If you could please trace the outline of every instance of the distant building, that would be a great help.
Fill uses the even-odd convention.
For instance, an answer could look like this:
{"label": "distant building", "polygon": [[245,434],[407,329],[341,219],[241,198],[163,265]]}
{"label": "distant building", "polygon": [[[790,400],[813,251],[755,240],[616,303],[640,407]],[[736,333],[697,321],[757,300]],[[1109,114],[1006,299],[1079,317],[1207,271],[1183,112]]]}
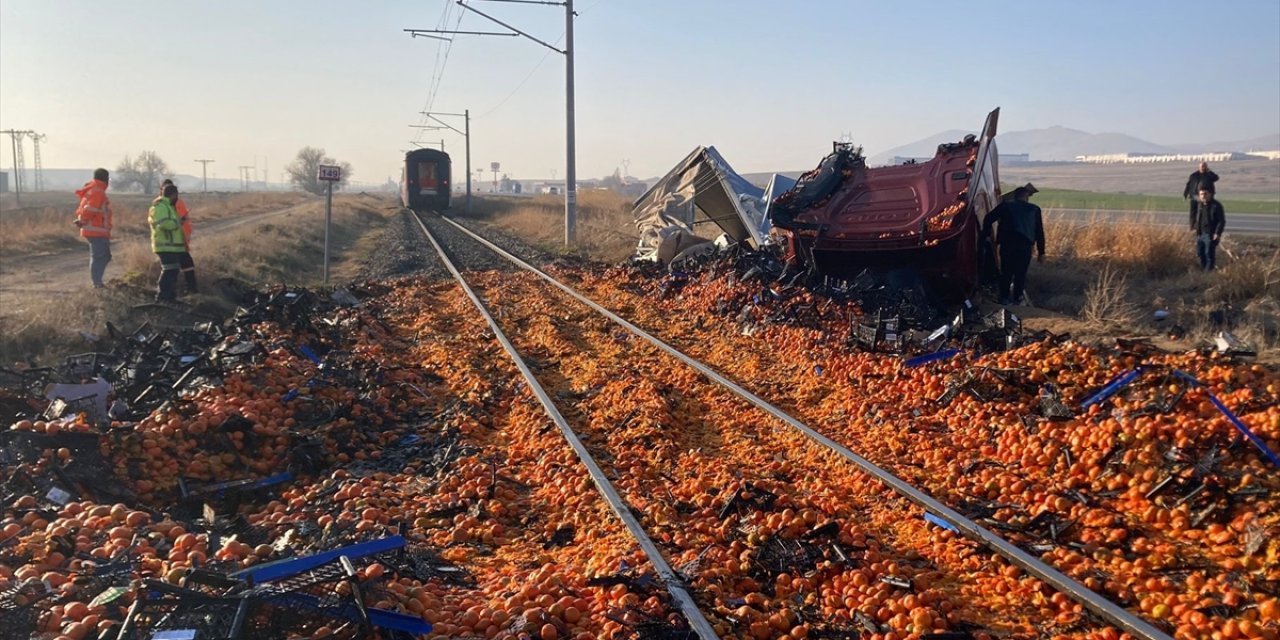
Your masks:
{"label": "distant building", "polygon": [[1001,163],[1028,163],[1031,161],[1028,153],[1007,153],[1001,152],[999,155],[999,159]]}
{"label": "distant building", "polygon": [[1207,162],[1218,162],[1248,159],[1248,155],[1236,152],[1209,152],[1207,153],[1173,154],[1143,153],[1128,153],[1085,155],[1077,156],[1076,161],[1081,163],[1102,164],[1142,164],[1175,162],[1184,163]]}
{"label": "distant building", "polygon": [[7,193],[9,190],[9,174],[6,172],[0,172],[0,193]]}
{"label": "distant building", "polygon": [[1280,159],[1280,150],[1274,150],[1272,151],[1249,151],[1245,154],[1251,157],[1259,157],[1271,160],[1276,160]]}

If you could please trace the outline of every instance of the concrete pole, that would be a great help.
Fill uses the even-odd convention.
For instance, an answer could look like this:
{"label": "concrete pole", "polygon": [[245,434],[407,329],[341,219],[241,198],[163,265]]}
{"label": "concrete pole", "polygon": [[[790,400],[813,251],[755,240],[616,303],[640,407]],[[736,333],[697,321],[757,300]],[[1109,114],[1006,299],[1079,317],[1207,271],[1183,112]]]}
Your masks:
{"label": "concrete pole", "polygon": [[20,170],[18,166],[18,152],[17,148],[18,142],[18,138],[16,134],[12,129],[3,133],[8,133],[11,137],[12,156],[11,157],[13,164],[14,170],[11,182],[11,186],[15,195],[16,206],[21,206],[21,191],[19,174]]}
{"label": "concrete pole", "polygon": [[327,191],[325,215],[324,249],[323,266],[323,281],[326,288],[329,284],[330,248],[330,235],[333,187],[333,180],[327,181]]}
{"label": "concrete pole", "polygon": [[466,147],[466,172],[467,177],[466,190],[466,198],[465,209],[467,214],[471,213],[472,193],[471,166],[471,151],[469,109],[465,109],[464,112],[465,125],[464,123],[464,135]]}
{"label": "concrete pole", "polygon": [[572,247],[576,245],[576,169],[575,146],[575,109],[574,86],[574,42],[573,27],[574,23],[573,0],[566,0],[566,47],[565,51],[566,65],[566,132],[567,136],[565,214],[565,247]]}

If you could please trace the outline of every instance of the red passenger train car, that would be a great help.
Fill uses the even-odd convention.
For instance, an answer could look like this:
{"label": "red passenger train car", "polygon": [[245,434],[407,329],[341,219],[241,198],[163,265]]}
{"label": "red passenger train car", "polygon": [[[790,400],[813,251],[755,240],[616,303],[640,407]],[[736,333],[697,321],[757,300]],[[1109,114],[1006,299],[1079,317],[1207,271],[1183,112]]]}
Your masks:
{"label": "red passenger train car", "polygon": [[449,208],[451,195],[451,159],[447,153],[434,149],[417,149],[406,153],[401,185],[401,198],[404,206],[414,210],[424,210],[443,211]]}

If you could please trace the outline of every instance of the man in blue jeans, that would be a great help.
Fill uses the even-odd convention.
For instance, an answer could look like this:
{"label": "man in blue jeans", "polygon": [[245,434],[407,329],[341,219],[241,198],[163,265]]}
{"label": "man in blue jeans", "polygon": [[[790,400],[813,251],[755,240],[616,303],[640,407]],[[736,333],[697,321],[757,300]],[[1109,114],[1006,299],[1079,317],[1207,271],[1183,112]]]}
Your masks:
{"label": "man in blue jeans", "polygon": [[107,263],[111,261],[110,243],[113,224],[113,214],[109,198],[106,194],[109,184],[109,172],[104,168],[99,168],[94,171],[92,179],[76,192],[79,202],[74,223],[80,234],[90,245],[90,272],[92,285],[99,290],[105,287],[103,279]]}
{"label": "man in blue jeans", "polygon": [[1198,192],[1198,203],[1196,208],[1191,211],[1190,226],[1196,237],[1196,249],[1202,271],[1212,271],[1216,265],[1216,248],[1219,242],[1225,226],[1225,214],[1223,206],[1214,197],[1214,193],[1207,188],[1200,188]]}

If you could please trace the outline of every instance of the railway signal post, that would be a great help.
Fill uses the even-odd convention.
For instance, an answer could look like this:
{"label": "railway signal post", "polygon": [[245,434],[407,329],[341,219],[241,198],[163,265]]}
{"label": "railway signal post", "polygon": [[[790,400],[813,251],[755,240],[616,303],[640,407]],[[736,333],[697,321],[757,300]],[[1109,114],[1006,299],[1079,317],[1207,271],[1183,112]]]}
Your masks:
{"label": "railway signal post", "polygon": [[331,221],[333,187],[334,183],[340,181],[342,176],[341,166],[335,165],[319,165],[316,179],[327,182],[326,197],[323,266],[323,284],[328,287],[329,281]]}

